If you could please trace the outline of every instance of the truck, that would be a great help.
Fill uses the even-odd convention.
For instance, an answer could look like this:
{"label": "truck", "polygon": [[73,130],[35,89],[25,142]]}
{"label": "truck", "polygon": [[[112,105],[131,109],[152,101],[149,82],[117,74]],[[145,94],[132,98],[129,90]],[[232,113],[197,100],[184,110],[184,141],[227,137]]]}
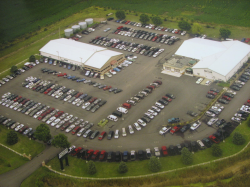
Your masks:
{"label": "truck", "polygon": [[176,123],[180,122],[180,119],[178,118],[170,118],[169,120],[168,118],[168,123]]}
{"label": "truck", "polygon": [[170,133],[173,134],[177,132],[181,129],[181,126],[179,125],[175,126],[174,126],[172,130],[171,129]]}

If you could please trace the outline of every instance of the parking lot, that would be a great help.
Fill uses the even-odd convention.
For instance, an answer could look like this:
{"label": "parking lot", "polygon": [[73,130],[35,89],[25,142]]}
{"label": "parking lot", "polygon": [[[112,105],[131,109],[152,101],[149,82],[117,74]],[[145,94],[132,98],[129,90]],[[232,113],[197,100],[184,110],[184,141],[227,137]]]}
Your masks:
{"label": "parking lot", "polygon": [[[14,79],[9,83],[1,87],[0,92],[0,96],[7,92],[15,93],[22,96],[63,111],[88,121],[94,123],[93,130],[106,131],[121,129],[136,122],[158,100],[167,93],[175,94],[176,98],[165,107],[160,114],[153,119],[149,124],[140,131],[135,131],[134,135],[130,135],[127,129],[127,137],[122,137],[120,132],[119,139],[108,140],[105,138],[101,142],[96,138],[92,140],[87,139],[63,132],[68,136],[70,142],[75,145],[87,148],[124,151],[125,150],[152,148],[155,146],[172,145],[186,141],[201,139],[215,132],[216,128],[207,126],[204,122],[196,131],[188,131],[182,134],[178,133],[174,135],[168,133],[164,136],[159,135],[159,131],[162,127],[162,125],[166,125],[169,118],[178,117],[184,122],[193,118],[185,113],[190,110],[198,113],[205,108],[211,100],[205,97],[207,92],[211,88],[216,88],[221,89],[213,83],[208,86],[195,84],[197,78],[188,76],[183,76],[179,78],[161,74],[162,66],[158,64],[160,59],[171,57],[182,43],[185,37],[180,36],[181,40],[170,46],[156,43],[139,39],[134,39],[134,42],[143,43],[147,45],[161,45],[160,47],[165,49],[164,53],[155,58],[139,55],[136,62],[126,67],[111,78],[105,77],[104,80],[89,78],[91,80],[122,89],[121,93],[116,94],[101,90],[87,84],[81,83],[53,75],[41,72],[41,68],[49,68],[57,71],[84,78],[86,78],[81,70],[72,71],[61,67],[43,63],[36,66]],[[70,103],[62,101],[41,93],[22,87],[22,83],[28,76],[34,76],[41,79],[48,80],[52,82],[87,94],[107,101],[107,103],[94,113],[85,110]],[[116,122],[110,121],[105,127],[100,127],[96,124],[102,119],[105,118],[130,98],[146,87],[155,80],[161,80],[162,84],[135,106],[132,107],[127,114],[126,114]],[[248,91],[250,87],[248,82],[246,85],[223,111],[220,117],[229,120],[232,115],[236,112],[238,107],[249,97]],[[40,122],[38,120],[5,107],[1,105],[0,108],[1,114],[34,128],[38,126]],[[125,40],[131,40],[131,38],[113,34],[102,32],[105,28],[110,27],[113,31],[119,24],[111,22],[106,25],[101,25],[92,33],[83,37],[80,41],[87,42],[93,37],[98,36],[118,37]],[[50,126],[52,135],[55,135],[63,131]],[[112,50],[123,52],[122,50],[110,48]]]}

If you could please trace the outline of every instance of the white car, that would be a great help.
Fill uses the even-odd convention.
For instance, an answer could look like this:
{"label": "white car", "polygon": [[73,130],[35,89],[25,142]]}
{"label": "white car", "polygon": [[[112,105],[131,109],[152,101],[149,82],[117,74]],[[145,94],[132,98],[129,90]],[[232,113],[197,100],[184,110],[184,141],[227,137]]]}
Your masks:
{"label": "white car", "polygon": [[71,103],[74,105],[75,105],[82,99],[76,98],[78,99],[76,99]]}
{"label": "white car", "polygon": [[199,78],[196,82],[196,84],[200,84],[204,79],[203,78]]}
{"label": "white car", "polygon": [[215,114],[209,111],[205,111],[207,112],[205,114],[210,117],[215,117]]}
{"label": "white car", "polygon": [[150,109],[147,111],[147,112],[155,116],[159,115],[158,114],[158,113]]}
{"label": "white car", "polygon": [[117,71],[112,70],[110,70],[110,73],[114,75],[118,74],[115,72]]}
{"label": "white car", "polygon": [[144,127],[147,125],[143,120],[139,119],[137,121],[138,124]]}
{"label": "white car", "polygon": [[238,123],[241,123],[241,119],[240,118],[232,117],[231,120]]}
{"label": "white car", "polygon": [[75,125],[71,125],[64,131],[68,133],[69,132],[75,128]]}
{"label": "white car", "polygon": [[22,106],[22,104],[20,102],[15,108],[14,106],[14,110],[16,110]]}
{"label": "white car", "polygon": [[83,104],[82,109],[86,109],[90,104],[90,102],[86,102],[88,103]]}
{"label": "white car", "polygon": [[164,107],[164,105],[163,105],[158,102],[156,102],[155,105],[157,107],[163,109]]}
{"label": "white car", "polygon": [[90,71],[86,71],[85,76],[89,76],[90,75]]}
{"label": "white car", "polygon": [[106,76],[110,78],[113,76],[111,74],[107,72],[108,73],[105,73]]}
{"label": "white car", "polygon": [[21,124],[18,122],[15,123],[9,128],[13,129],[17,127],[17,126]]}
{"label": "white car", "polygon": [[207,122],[208,123],[206,124],[211,126],[212,125],[217,121],[218,121],[218,118],[212,118]]}
{"label": "white car", "polygon": [[78,137],[82,136],[83,132],[84,132],[85,128],[81,128],[79,132],[77,134]]}
{"label": "white car", "polygon": [[62,114],[59,118],[59,119],[63,120],[65,118],[70,114],[67,113]]}
{"label": "white car", "polygon": [[154,147],[155,155],[157,157],[161,156],[160,155],[160,151],[158,147]]}
{"label": "white car", "polygon": [[141,128],[138,123],[134,123],[134,128],[135,126],[136,130],[140,131],[141,129]]}
{"label": "white car", "polygon": [[14,101],[11,101],[5,104],[7,105],[4,106],[8,107],[14,103]]}
{"label": "white car", "polygon": [[63,100],[65,101],[67,101],[73,96],[69,95]]}
{"label": "white car", "polygon": [[24,127],[23,123],[22,125],[21,123],[20,125],[16,126],[15,131],[19,131],[22,127]]}
{"label": "white car", "polygon": [[4,94],[3,93],[2,98],[5,98],[11,94],[12,93],[8,92]]}
{"label": "white car", "polygon": [[153,110],[159,113],[161,112],[161,109],[157,108],[156,106],[152,106],[152,110]]}
{"label": "white car", "polygon": [[61,127],[65,122],[65,120],[63,120],[59,122],[56,126],[57,129]]}
{"label": "white car", "polygon": [[57,124],[62,120],[59,119],[57,119],[51,123],[51,126],[55,126]]}
{"label": "white car", "polygon": [[45,122],[48,124],[52,123],[56,118],[54,115],[53,117],[52,117],[48,120]]}
{"label": "white car", "polygon": [[130,125],[128,126],[129,132],[130,134],[134,134],[134,131],[132,126]]}
{"label": "white car", "polygon": [[202,124],[200,123],[202,122],[198,121],[194,123],[193,123],[190,128],[191,130],[195,130]]}
{"label": "white car", "polygon": [[159,132],[160,135],[162,135],[166,133],[170,130],[171,130],[171,127],[163,127]]}
{"label": "white car", "polygon": [[18,105],[19,103],[18,102],[14,102],[10,107],[12,109]]}
{"label": "white car", "polygon": [[73,119],[73,115],[69,115],[63,120],[65,121],[69,121],[72,117]]}
{"label": "white car", "polygon": [[118,139],[119,137],[119,130],[118,129],[115,131],[114,138]]}
{"label": "white car", "polygon": [[80,105],[84,103],[84,100],[81,100],[75,105],[79,107]]}

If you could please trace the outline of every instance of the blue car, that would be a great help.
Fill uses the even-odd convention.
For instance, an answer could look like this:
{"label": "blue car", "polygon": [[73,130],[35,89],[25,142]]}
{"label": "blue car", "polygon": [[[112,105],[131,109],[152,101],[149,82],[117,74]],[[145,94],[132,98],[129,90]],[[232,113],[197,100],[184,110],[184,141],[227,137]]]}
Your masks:
{"label": "blue car", "polygon": [[71,65],[68,65],[68,69],[71,69]]}
{"label": "blue car", "polygon": [[84,77],[83,79],[79,79],[75,81],[80,82],[81,82],[85,81]]}
{"label": "blue car", "polygon": [[122,71],[118,68],[114,68],[113,70],[118,72]]}
{"label": "blue car", "polygon": [[244,37],[241,41],[241,42],[245,42],[246,39]]}
{"label": "blue car", "polygon": [[49,64],[52,64],[53,62],[51,58],[49,61]]}
{"label": "blue car", "polygon": [[74,77],[69,75],[69,76],[66,78],[71,79]]}

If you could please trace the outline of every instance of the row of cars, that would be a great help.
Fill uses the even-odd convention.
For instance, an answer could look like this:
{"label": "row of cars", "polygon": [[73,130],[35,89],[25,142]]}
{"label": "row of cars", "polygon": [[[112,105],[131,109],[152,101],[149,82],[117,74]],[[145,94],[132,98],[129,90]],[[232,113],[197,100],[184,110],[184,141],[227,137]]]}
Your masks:
{"label": "row of cars", "polygon": [[[45,123],[59,129],[59,128],[67,133],[71,132],[72,135],[78,134],[76,135],[79,136],[87,137],[88,133],[84,133],[91,130],[89,129],[94,126],[94,124],[84,120],[72,115],[51,107],[34,101],[15,94],[11,94],[10,91],[2,96],[2,100],[0,102],[2,105],[10,108],[14,110],[18,111]],[[21,129],[27,129],[29,128],[21,124],[19,124],[14,127],[14,124],[12,124],[11,128],[17,128],[14,130],[18,131]],[[93,136],[89,136],[91,140],[92,139],[96,138],[91,138]]]}
{"label": "row of cars", "polygon": [[135,53],[151,57],[151,56],[156,57],[161,54],[164,50],[163,48],[149,46],[132,42],[127,42],[114,38],[109,39],[111,38],[97,36],[97,37],[89,41],[89,43],[92,43],[97,45],[101,45],[118,49]]}
{"label": "row of cars", "polygon": [[246,102],[240,107],[239,111],[237,111],[231,119],[233,121],[237,123],[241,123],[241,122],[246,120],[250,112],[250,99],[248,99],[247,102]]}
{"label": "row of cars", "polygon": [[87,94],[82,93],[84,92],[79,92],[73,89],[66,88],[66,87],[61,85],[55,84],[45,80],[39,79],[35,77],[28,77],[24,83],[23,84],[25,87],[44,94],[47,95],[51,96],[57,99],[59,99],[72,104],[79,107],[80,106],[88,111],[94,112],[96,111],[107,102],[106,101],[99,98],[93,97]]}
{"label": "row of cars", "polygon": [[181,39],[175,36],[171,36],[166,34],[158,34],[153,32],[149,32],[144,30],[134,30],[136,29],[120,26],[112,33],[122,35],[122,36],[126,36],[134,38],[142,39],[155,42],[158,43],[164,43],[170,45],[174,44],[177,41]]}
{"label": "row of cars", "polygon": [[[57,76],[58,77],[63,77],[69,80],[75,81],[79,83],[79,82],[83,82],[85,84],[92,85],[97,88],[101,89],[105,91],[108,90],[110,92],[112,92],[116,94],[117,93],[119,93],[123,90],[116,88],[112,88],[112,86],[108,86],[104,84],[98,83],[94,81],[90,80],[85,80],[87,79],[79,77],[75,76],[66,74],[68,73],[57,72],[56,70],[52,70],[47,68],[43,68],[40,70],[44,73],[52,74]],[[93,76],[88,76],[91,77]]]}
{"label": "row of cars", "polygon": [[115,20],[115,22],[124,24],[129,25],[140,27],[141,27],[149,29],[163,31],[175,34],[185,35],[186,33],[186,31],[182,31],[178,29],[168,28],[160,26],[156,26],[152,24],[144,24],[137,22],[132,22],[128,20],[129,21],[125,20]]}

